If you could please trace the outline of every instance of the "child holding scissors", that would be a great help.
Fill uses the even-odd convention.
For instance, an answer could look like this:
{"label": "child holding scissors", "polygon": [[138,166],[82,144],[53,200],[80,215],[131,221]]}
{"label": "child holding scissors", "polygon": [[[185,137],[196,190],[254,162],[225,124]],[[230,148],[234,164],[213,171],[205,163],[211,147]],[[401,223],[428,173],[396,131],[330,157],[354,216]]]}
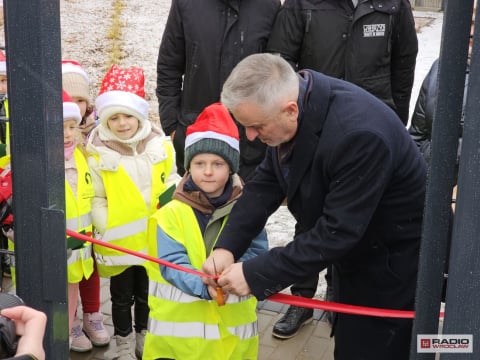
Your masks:
{"label": "child holding scissors", "polygon": [[[172,201],[160,208],[153,216],[151,225],[156,227],[152,241],[159,258],[191,269],[200,270],[206,257],[210,254],[235,202],[242,194],[243,184],[237,173],[239,166],[239,136],[238,129],[226,108],[221,103],[215,103],[204,109],[194,124],[188,127],[185,146],[185,167],[187,171],[175,190]],[[150,312],[143,359],[210,359],[214,360],[237,359],[258,359],[258,338],[256,310],[256,299],[250,296],[242,297],[210,292],[199,276],[160,265],[160,272],[150,271],[149,302]],[[246,260],[267,250],[268,244],[265,229],[254,240],[242,259]]]}

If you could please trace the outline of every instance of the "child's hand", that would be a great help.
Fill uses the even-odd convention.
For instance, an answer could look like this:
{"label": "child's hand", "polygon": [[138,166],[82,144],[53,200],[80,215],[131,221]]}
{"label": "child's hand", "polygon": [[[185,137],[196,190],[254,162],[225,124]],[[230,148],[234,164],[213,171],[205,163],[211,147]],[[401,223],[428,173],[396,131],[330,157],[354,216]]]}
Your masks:
{"label": "child's hand", "polygon": [[9,227],[8,230],[4,230],[6,229],[2,227],[2,233],[9,239],[13,241],[14,241],[14,231],[12,227]]}

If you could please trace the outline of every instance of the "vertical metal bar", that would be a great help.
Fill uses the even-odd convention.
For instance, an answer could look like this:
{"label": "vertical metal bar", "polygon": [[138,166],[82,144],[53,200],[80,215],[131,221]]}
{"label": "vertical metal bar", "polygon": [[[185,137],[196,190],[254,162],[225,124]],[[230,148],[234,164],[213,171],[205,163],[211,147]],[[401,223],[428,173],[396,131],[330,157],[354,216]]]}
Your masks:
{"label": "vertical metal bar", "polygon": [[[480,291],[480,243],[478,237],[480,233],[480,223],[478,219],[480,212],[480,123],[477,118],[480,111],[480,45],[480,28],[475,27],[468,85],[467,99],[465,107],[464,127],[459,175],[456,210],[451,249],[449,277],[443,334],[473,334],[473,354],[464,354],[454,353],[442,354],[441,359],[478,359],[480,351],[480,316],[477,298]],[[479,20],[480,8],[477,8],[475,18]]]}
{"label": "vertical metal bar", "polygon": [[426,360],[435,358],[435,354],[417,353],[417,334],[438,334],[438,328],[444,265],[446,260],[451,214],[451,199],[455,176],[459,128],[463,105],[469,36],[473,5],[473,0],[463,0],[461,1],[446,1],[446,6],[443,23],[442,41],[439,62],[438,94],[434,118],[434,125],[432,131],[432,153],[426,199],[415,307],[416,315],[412,337],[410,359]]}
{"label": "vertical metal bar", "polygon": [[65,233],[65,192],[63,154],[63,122],[61,92],[61,52],[59,0],[32,0],[26,1],[4,0],[6,46],[8,70],[8,88],[10,111],[14,217],[17,282],[17,292],[27,304],[45,311],[48,317],[47,331],[44,341],[47,359],[68,359],[68,326]]}

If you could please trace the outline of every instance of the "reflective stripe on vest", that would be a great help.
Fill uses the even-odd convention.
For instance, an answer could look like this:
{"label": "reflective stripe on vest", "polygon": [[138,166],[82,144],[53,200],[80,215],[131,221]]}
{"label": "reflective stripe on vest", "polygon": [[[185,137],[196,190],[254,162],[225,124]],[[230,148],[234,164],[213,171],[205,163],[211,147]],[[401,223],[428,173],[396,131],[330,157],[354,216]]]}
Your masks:
{"label": "reflective stripe on vest", "polygon": [[80,249],[72,250],[72,251],[69,257],[68,256],[67,264],[70,265],[81,259],[85,261],[91,258],[92,258],[91,251],[91,246],[90,246]]}
{"label": "reflective stripe on vest", "polygon": [[[127,254],[120,256],[108,256],[97,253],[95,253],[95,258],[97,262],[97,265],[110,266],[123,266],[142,265],[145,261],[143,258]],[[147,255],[147,248],[142,250],[135,250],[138,252]]]}
{"label": "reflective stripe on vest", "polygon": [[75,231],[80,228],[86,228],[92,225],[92,216],[90,211],[88,214],[84,214],[74,218],[66,219],[66,228]]}
{"label": "reflective stripe on vest", "polygon": [[[149,319],[149,332],[158,336],[172,336],[184,338],[193,337],[203,338],[209,340],[221,339],[217,324],[212,325],[199,322],[173,322],[159,321],[155,319]],[[171,301],[181,303],[191,303],[201,301],[206,301],[187,294],[173,286],[152,281],[149,281],[149,295],[162,298]],[[227,327],[230,333],[238,337],[242,340],[251,338],[258,335],[257,321],[239,325],[234,327],[230,326]],[[230,293],[226,304],[240,303],[247,300],[252,296],[247,296],[239,297]]]}
{"label": "reflective stripe on vest", "polygon": [[102,237],[102,240],[107,242],[120,239],[137,234],[137,233],[146,231],[147,227],[147,218],[143,218],[135,221],[112,228],[106,230]]}

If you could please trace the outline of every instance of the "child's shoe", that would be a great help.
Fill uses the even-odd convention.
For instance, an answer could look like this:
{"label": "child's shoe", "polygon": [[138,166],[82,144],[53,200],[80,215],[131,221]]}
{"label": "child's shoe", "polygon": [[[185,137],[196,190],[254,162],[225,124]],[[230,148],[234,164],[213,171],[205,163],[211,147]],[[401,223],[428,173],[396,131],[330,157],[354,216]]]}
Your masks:
{"label": "child's shoe", "polygon": [[135,332],[132,331],[130,334],[124,337],[117,335],[115,336],[116,340],[116,348],[113,348],[104,353],[105,359],[110,360],[137,360],[137,357],[135,355]]}
{"label": "child's shoe", "polygon": [[92,348],[92,344],[82,330],[80,318],[79,320],[77,317],[74,320],[73,326],[70,333],[70,337],[71,341],[70,346],[70,350],[81,353],[90,351]]}
{"label": "child's shoe", "polygon": [[103,321],[103,314],[99,312],[93,313],[84,313],[83,318],[83,329],[86,334],[94,346],[105,346],[109,344],[111,338],[104,326]]}
{"label": "child's shoe", "polygon": [[147,332],[146,330],[142,330],[140,333],[136,333],[136,338],[135,353],[137,357],[141,359],[143,355],[144,346],[146,334]]}

